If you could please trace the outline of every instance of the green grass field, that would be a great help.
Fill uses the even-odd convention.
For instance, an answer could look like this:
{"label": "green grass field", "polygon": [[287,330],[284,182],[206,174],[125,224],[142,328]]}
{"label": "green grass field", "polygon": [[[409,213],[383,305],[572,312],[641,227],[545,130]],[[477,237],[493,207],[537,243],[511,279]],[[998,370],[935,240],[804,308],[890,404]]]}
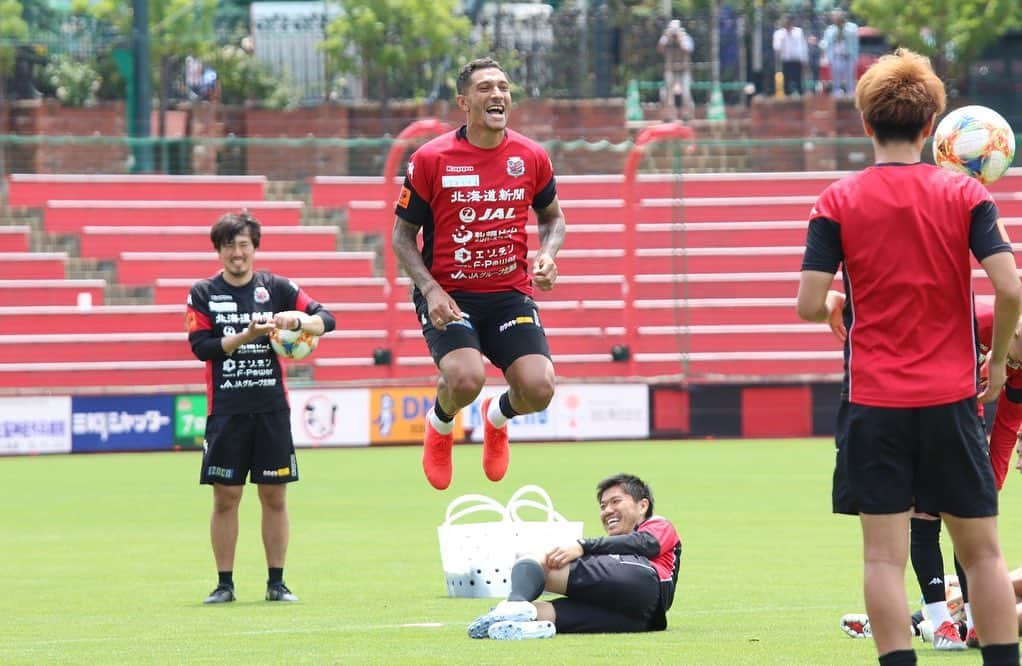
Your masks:
{"label": "green grass field", "polygon": [[[702,441],[514,445],[509,476],[497,485],[487,481],[480,470],[478,446],[455,447],[455,483],[444,493],[431,490],[421,475],[418,447],[299,451],[301,481],[288,491],[293,531],[285,579],[302,600],[296,604],[271,604],[262,600],[266,571],[259,534],[258,501],[252,488],[245,492],[236,569],[237,603],[209,608],[200,602],[216,583],[208,538],[210,490],[197,484],[199,457],[195,452],[27,457],[0,460],[6,499],[0,541],[4,574],[0,664],[84,663],[519,664],[629,663],[640,664],[875,664],[872,641],[847,639],[837,626],[842,613],[862,610],[859,522],[829,513],[832,442],[825,440]],[[657,512],[674,520],[684,544],[678,592],[667,632],[641,635],[560,636],[548,641],[502,642],[467,639],[464,626],[493,603],[488,600],[447,598],[435,531],[450,500],[464,493],[485,493],[505,502],[519,486],[533,482],[546,488],[565,517],[586,522],[586,534],[600,534],[594,487],[599,478],[621,471],[636,473],[653,485]],[[1002,496],[1001,531],[1011,566],[1022,560],[1022,515],[1017,511],[1020,479],[1010,479]],[[923,663],[977,663],[979,653],[935,654],[928,645],[916,643]],[[906,580],[911,599],[919,598],[915,580]]]}

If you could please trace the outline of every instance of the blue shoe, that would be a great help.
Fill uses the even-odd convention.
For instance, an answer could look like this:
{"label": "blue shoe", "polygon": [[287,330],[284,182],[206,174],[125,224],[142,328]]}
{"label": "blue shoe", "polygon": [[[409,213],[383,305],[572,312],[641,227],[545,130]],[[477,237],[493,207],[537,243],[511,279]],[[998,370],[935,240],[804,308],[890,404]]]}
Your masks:
{"label": "blue shoe", "polygon": [[521,640],[553,638],[556,634],[555,625],[549,621],[503,621],[491,625],[488,630],[489,638],[497,640]]}
{"label": "blue shoe", "polygon": [[536,608],[532,603],[525,601],[502,601],[490,611],[474,620],[468,627],[468,634],[471,638],[480,639],[488,637],[488,631],[491,626],[499,622],[525,622],[535,620],[536,616]]}

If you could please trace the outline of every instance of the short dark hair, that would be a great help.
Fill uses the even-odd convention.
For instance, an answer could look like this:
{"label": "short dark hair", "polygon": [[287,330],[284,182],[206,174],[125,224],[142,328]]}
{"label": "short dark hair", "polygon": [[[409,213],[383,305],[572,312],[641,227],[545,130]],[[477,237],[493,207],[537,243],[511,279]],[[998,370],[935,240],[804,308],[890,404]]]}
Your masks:
{"label": "short dark hair", "polygon": [[649,502],[645,517],[647,520],[653,515],[654,505],[654,499],[651,489],[646,483],[636,476],[622,473],[601,480],[597,486],[597,501],[602,500],[602,495],[609,489],[618,485],[637,502],[647,498]]}
{"label": "short dark hair", "polygon": [[506,73],[498,62],[492,58],[488,57],[484,57],[475,59],[465,64],[462,68],[457,78],[456,85],[457,93],[461,95],[466,94],[470,80],[474,72],[480,70],[494,68],[499,70],[506,75]]}
{"label": "short dark hair", "polygon": [[259,222],[247,212],[243,210],[239,213],[227,213],[221,216],[212,226],[210,236],[214,248],[218,251],[225,245],[233,241],[236,236],[247,231],[255,248],[259,247],[261,235],[261,228]]}

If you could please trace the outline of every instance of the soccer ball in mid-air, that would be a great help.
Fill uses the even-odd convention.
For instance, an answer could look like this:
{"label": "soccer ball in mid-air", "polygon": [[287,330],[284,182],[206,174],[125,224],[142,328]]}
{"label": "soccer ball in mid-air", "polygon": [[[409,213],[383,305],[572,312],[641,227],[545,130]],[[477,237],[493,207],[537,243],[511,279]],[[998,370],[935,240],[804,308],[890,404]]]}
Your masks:
{"label": "soccer ball in mid-air", "polygon": [[318,346],[319,336],[303,330],[296,331],[290,330],[283,330],[278,328],[271,331],[269,336],[271,347],[280,357],[295,360],[300,360],[310,355]]}
{"label": "soccer ball in mid-air", "polygon": [[997,112],[984,106],[970,105],[953,110],[941,120],[936,129],[933,141],[934,162],[939,166],[964,173],[988,185],[999,179],[1011,165],[1015,151],[1015,139],[1013,130],[1004,118]]}

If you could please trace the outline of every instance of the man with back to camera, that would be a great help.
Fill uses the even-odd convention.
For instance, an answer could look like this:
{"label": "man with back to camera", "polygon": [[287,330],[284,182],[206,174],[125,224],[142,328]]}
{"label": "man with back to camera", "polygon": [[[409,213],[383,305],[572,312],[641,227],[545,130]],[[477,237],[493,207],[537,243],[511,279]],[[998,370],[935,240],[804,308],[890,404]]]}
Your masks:
{"label": "man with back to camera", "polygon": [[253,263],[261,238],[260,224],[246,212],[225,214],[212,225],[211,240],[224,268],[220,273],[194,283],[187,300],[187,326],[189,341],[196,358],[206,362],[208,410],[199,483],[213,485],[213,507],[209,532],[218,573],[218,585],[203,603],[214,604],[235,601],[233,572],[238,533],[238,512],[246,475],[257,485],[262,511],[262,534],[268,570],[266,600],[291,602],[299,600],[284,583],[283,572],[289,538],[289,518],[286,503],[287,484],[299,479],[291,431],[290,410],[282,366],[266,336],[276,328],[307,331],[318,336],[335,328],[335,318],[294,283],[267,271],[255,271]]}
{"label": "man with back to camera", "polygon": [[[487,398],[482,404],[484,473],[492,482],[502,479],[510,462],[506,422],[515,416],[544,410],[554,395],[555,377],[547,341],[532,294],[534,285],[544,291],[552,289],[557,277],[555,258],[565,235],[565,220],[557,199],[552,163],[542,146],[507,127],[511,104],[510,82],[499,64],[488,57],[467,62],[457,78],[457,104],[466,114],[466,125],[427,142],[412,155],[395,208],[392,249],[414,284],[413,299],[423,335],[440,373],[434,405],[426,417],[422,465],[429,484],[442,491],[451,484],[454,417],[477,398],[487,378],[483,355],[502,371],[509,388],[496,399]],[[540,246],[530,266],[526,229],[530,205],[537,217]],[[416,242],[420,230],[424,241],[421,252]]]}
{"label": "man with back to camera", "polygon": [[[653,513],[653,494],[648,485],[633,474],[620,474],[603,479],[597,486],[601,522],[607,535],[560,546],[541,556],[524,556],[512,568],[510,597],[471,623],[468,628],[469,637],[505,640],[548,638],[558,633],[628,633],[665,630],[667,625],[666,614],[674,600],[682,546],[676,530],[670,521]],[[563,595],[550,602],[537,600],[544,590]]]}
{"label": "man with back to camera", "polygon": [[[858,81],[854,98],[865,132],[873,144],[875,164],[825,188],[811,211],[797,299],[797,314],[806,321],[829,321],[839,311],[847,331],[842,395],[837,418],[832,500],[834,513],[858,515],[863,539],[864,595],[880,666],[916,664],[907,627],[910,623],[904,582],[912,510],[942,517],[968,579],[972,610],[985,664],[1019,664],[1019,653],[1013,594],[997,531],[998,497],[985,434],[975,403],[995,400],[1005,384],[1007,354],[1018,317],[1022,291],[1010,242],[991,194],[976,180],[921,162],[922,149],[947,101],[945,87],[926,58],[904,48],[880,58]],[[985,364],[987,377],[981,384],[977,372],[971,259],[981,264],[995,291],[991,349]],[[848,299],[829,288],[840,266]]]}

